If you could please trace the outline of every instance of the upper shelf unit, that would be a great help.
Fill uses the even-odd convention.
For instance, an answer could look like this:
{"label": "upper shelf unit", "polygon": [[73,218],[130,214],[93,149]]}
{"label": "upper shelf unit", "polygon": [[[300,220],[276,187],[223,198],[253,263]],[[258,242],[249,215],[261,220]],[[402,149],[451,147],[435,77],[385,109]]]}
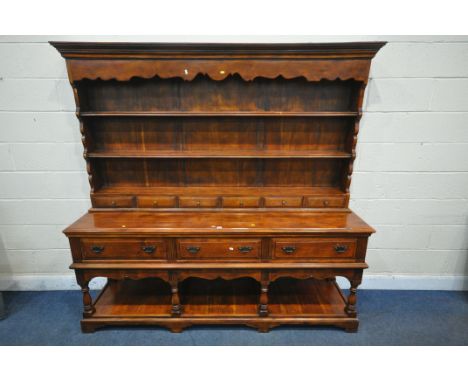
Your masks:
{"label": "upper shelf unit", "polygon": [[334,207],[341,208],[347,207],[362,101],[372,58],[383,43],[307,44],[160,44],[52,43],[67,60],[68,75],[74,92],[84,147],[84,154],[94,207],[125,208],[146,206],[148,197],[153,205],[163,193],[172,206],[182,206],[188,198],[203,205],[202,198],[208,192],[217,202],[216,207],[229,208],[230,198],[249,197],[251,191],[260,208],[273,208],[277,201],[290,203],[285,197],[294,198],[296,208]]}

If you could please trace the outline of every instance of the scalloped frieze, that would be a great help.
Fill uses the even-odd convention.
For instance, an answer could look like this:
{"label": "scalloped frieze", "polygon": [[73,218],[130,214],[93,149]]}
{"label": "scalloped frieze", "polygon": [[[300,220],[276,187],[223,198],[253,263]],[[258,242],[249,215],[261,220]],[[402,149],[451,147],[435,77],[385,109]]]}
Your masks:
{"label": "scalloped frieze", "polygon": [[302,279],[302,280],[311,278],[319,280],[322,280],[338,276],[346,277],[348,280],[352,280],[355,275],[357,271],[353,269],[331,269],[309,269],[287,270],[269,271],[269,278],[272,283],[273,282],[281,278],[287,278]]}
{"label": "scalloped frieze", "polygon": [[134,77],[149,79],[157,76],[164,79],[171,78],[180,78],[187,81],[191,81],[198,75],[204,75],[216,81],[220,81],[231,75],[238,74],[244,81],[251,81],[258,77],[273,79],[281,76],[288,79],[303,77],[309,81],[332,80],[352,80],[366,82],[371,61],[367,59],[355,59],[351,60],[335,59],[300,60],[254,60],[250,59],[244,60],[141,60],[99,59],[93,60],[75,59],[68,62],[68,69],[71,82],[87,79],[92,80],[109,80],[128,81]]}
{"label": "scalloped frieze", "polygon": [[177,275],[179,282],[180,282],[192,277],[201,279],[210,280],[222,279],[227,281],[242,278],[251,278],[259,282],[261,281],[261,271],[238,270],[234,271],[229,270],[225,271],[221,270],[211,270],[203,271],[191,270],[189,271],[177,271]]}

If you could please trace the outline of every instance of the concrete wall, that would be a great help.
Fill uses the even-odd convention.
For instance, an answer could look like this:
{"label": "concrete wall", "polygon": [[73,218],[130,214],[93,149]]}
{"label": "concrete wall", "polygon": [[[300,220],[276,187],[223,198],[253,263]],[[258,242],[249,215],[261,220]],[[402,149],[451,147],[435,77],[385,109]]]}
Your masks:
{"label": "concrete wall", "polygon": [[[367,36],[345,37],[303,37],[270,38],[198,37],[197,41],[278,41],[282,42],[388,40],[387,44],[373,60],[370,83],[367,90],[351,191],[351,208],[378,230],[369,242],[368,261],[370,268],[366,273],[364,288],[468,289],[468,37],[409,37]],[[75,287],[72,273],[67,269],[71,261],[67,240],[60,231],[90,208],[89,189],[71,89],[67,79],[64,59],[46,42],[50,40],[79,40],[196,41],[189,37],[121,37],[110,38],[67,36],[2,36],[0,40],[0,289],[49,289]]]}

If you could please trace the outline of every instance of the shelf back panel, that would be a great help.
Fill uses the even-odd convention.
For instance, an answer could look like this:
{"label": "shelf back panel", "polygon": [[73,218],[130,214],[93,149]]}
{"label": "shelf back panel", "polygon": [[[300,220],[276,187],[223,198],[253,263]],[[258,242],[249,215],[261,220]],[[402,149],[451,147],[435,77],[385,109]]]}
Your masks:
{"label": "shelf back panel", "polygon": [[289,152],[314,150],[329,151],[342,151],[346,149],[347,137],[354,123],[353,118],[305,118],[301,117],[293,118],[234,118],[230,117],[218,118],[127,118],[99,118],[85,122],[91,144],[90,151],[118,153],[135,152],[135,153],[156,152],[160,150],[200,151],[245,150],[258,150],[289,151]]}
{"label": "shelf back panel", "polygon": [[275,186],[306,187],[340,187],[341,183],[343,167],[346,161],[333,159],[191,159],[97,159],[94,165],[101,177],[103,187],[172,187],[209,186],[256,187],[260,186],[271,187]]}
{"label": "shelf back panel", "polygon": [[274,111],[291,112],[314,111],[355,111],[358,92],[360,83],[352,80],[342,81],[326,81],[310,82],[303,78],[286,79],[279,77],[275,79],[257,78],[252,81],[245,81],[237,75],[232,75],[221,81],[215,81],[206,76],[199,75],[192,81],[188,82],[179,78],[161,79],[157,77],[150,79],[133,78],[127,82],[97,80],[93,81],[87,80],[79,81],[77,85],[81,106],[81,111],[141,111],[214,111],[218,112],[227,111]]}

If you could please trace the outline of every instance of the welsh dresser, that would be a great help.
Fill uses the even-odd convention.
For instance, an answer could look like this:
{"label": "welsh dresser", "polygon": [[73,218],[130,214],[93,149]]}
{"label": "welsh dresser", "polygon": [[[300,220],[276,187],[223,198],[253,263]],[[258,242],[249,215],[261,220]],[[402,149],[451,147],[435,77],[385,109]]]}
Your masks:
{"label": "welsh dresser", "polygon": [[[356,292],[362,280],[368,237],[375,231],[348,208],[350,185],[363,98],[372,57],[385,44],[378,42],[326,44],[203,44],[50,42],[65,57],[81,132],[92,206],[88,212],[64,231],[69,239],[73,258],[72,268],[83,295],[82,332],[92,332],[105,325],[160,325],[176,333],[193,324],[244,324],[264,332],[281,324],[334,325],[351,332],[357,330]],[[88,285],[94,277],[105,277],[108,283],[94,300]],[[349,291],[342,292],[336,281],[338,275],[349,280]]]}

